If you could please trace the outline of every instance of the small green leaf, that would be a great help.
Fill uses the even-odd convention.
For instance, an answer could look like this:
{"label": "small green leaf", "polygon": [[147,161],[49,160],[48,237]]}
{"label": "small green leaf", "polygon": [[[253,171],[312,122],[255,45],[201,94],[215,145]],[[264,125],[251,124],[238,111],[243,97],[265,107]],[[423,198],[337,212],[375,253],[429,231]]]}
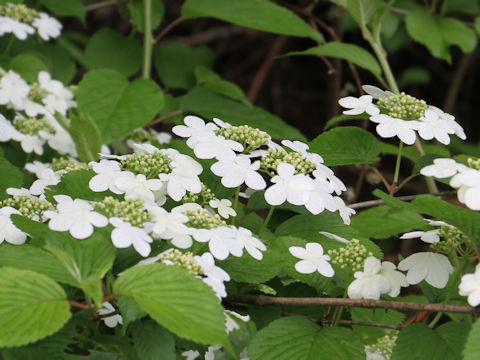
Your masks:
{"label": "small green leaf", "polygon": [[57,15],[66,16],[74,16],[79,18],[83,22],[85,22],[85,11],[84,6],[82,0],[67,0],[69,1],[61,0],[40,0],[40,3],[43,5],[53,13]]}
{"label": "small green leaf", "polygon": [[282,56],[303,55],[309,55],[324,56],[344,59],[353,63],[356,65],[369,71],[373,74],[378,77],[381,75],[381,68],[374,56],[368,51],[363,48],[353,44],[342,43],[338,42],[328,42],[323,45],[311,48],[304,51],[297,51],[288,53]]}
{"label": "small green leaf", "polygon": [[197,342],[205,344],[223,344],[230,347],[224,327],[223,309],[213,291],[199,279],[190,274],[184,269],[157,263],[150,265],[133,267],[124,272],[114,283],[114,294],[131,297],[157,322],[179,336]]}
{"label": "small green leaf", "polygon": [[367,118],[367,116],[363,114],[357,115],[346,115],[343,114],[336,116],[328,120],[324,127],[324,131],[336,124],[342,122],[352,120],[359,120]]}
{"label": "small green leaf", "polygon": [[46,197],[51,201],[53,201],[53,195],[67,195],[73,198],[80,198],[85,200],[98,201],[103,200],[104,197],[113,194],[109,191],[103,192],[93,192],[88,185],[90,180],[96,173],[92,170],[79,170],[69,172],[62,176],[61,182],[56,185],[50,187],[45,191]]}
{"label": "small green leaf", "polygon": [[10,61],[9,66],[10,69],[16,72],[24,78],[27,82],[31,83],[37,81],[38,73],[42,71],[46,71],[47,69],[46,65],[37,57],[33,55],[29,54],[21,54],[16,56]]}
{"label": "small green leaf", "polygon": [[239,25],[263,31],[280,34],[303,37],[309,37],[318,41],[323,41],[322,35],[316,31],[309,25],[289,10],[270,1],[260,0],[244,0],[240,1],[232,0],[187,0],[182,7],[182,16],[187,17],[212,17],[233,23]]}
{"label": "small green leaf", "polygon": [[151,320],[144,320],[133,323],[131,328],[133,337],[133,342],[138,355],[141,360],[155,360],[159,359],[166,360],[176,360],[175,349],[175,342],[173,336],[165,329]]}
{"label": "small green leaf", "polygon": [[133,75],[139,71],[141,67],[142,51],[142,47],[139,41],[134,37],[126,37],[119,34],[115,31],[109,28],[102,28],[93,35],[87,43],[85,51],[86,59],[90,65],[91,69],[110,69],[115,70],[127,77]]}
{"label": "small green leaf", "polygon": [[463,351],[463,356],[464,354],[463,360],[476,360],[480,358],[480,319],[477,319],[473,325],[468,335]]}
{"label": "small green leaf", "polygon": [[99,154],[103,143],[99,129],[89,114],[84,112],[80,112],[79,115],[70,115],[71,124],[69,129],[68,129],[77,150],[79,160],[84,162],[97,161],[99,158]]}
{"label": "small green leaf", "polygon": [[0,311],[0,347],[8,347],[25,345],[51,335],[61,329],[71,316],[64,290],[55,282],[46,276],[30,271],[5,267],[0,269]]}
{"label": "small green leaf", "polygon": [[[136,28],[140,32],[144,32],[144,11],[143,0],[135,0],[127,4],[127,6],[130,12],[130,21]],[[163,19],[164,15],[164,6],[162,0],[152,0],[151,18],[152,28],[155,29],[160,25]]]}
{"label": "small green leaf", "polygon": [[324,159],[326,165],[330,166],[339,165],[373,163],[381,150],[381,143],[375,136],[360,128],[356,127],[338,127],[321,134],[309,143],[310,151],[320,154]]}

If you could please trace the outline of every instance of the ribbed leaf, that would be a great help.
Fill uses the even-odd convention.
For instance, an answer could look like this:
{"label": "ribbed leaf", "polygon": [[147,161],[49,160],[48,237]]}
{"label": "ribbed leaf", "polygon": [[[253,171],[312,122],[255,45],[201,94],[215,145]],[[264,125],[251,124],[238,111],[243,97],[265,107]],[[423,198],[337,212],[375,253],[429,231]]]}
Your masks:
{"label": "ribbed leaf", "polygon": [[480,319],[477,319],[473,325],[469,333],[463,350],[464,360],[476,360],[480,358]]}
{"label": "ribbed leaf", "polygon": [[67,321],[71,315],[64,290],[56,283],[48,277],[31,271],[8,268],[0,268],[0,347],[8,347],[25,345],[48,336],[59,330]]}
{"label": "ribbed leaf", "polygon": [[71,125],[69,129],[69,132],[75,144],[78,155],[78,159],[85,162],[96,161],[99,159],[99,154],[101,150],[102,140],[100,132],[96,124],[88,113],[80,112],[79,116],[70,116],[71,121]]}
{"label": "ribbed leaf", "polygon": [[132,325],[133,342],[138,355],[141,360],[155,360],[159,359],[166,360],[176,360],[175,349],[175,342],[173,336],[164,328],[150,320],[144,320],[146,321],[136,322]]}
{"label": "ribbed leaf", "polygon": [[19,168],[10,163],[7,159],[0,154],[0,174],[2,174],[0,177],[0,198],[2,198],[5,192],[8,187],[14,187],[18,188],[21,187],[23,181],[21,172]]}
{"label": "ribbed leaf", "polygon": [[126,271],[114,282],[114,291],[116,295],[132,297],[150,316],[160,324],[179,336],[197,342],[208,344],[222,344],[229,346],[224,326],[223,309],[213,291],[199,279],[182,269],[157,263],[152,265],[133,267]]}

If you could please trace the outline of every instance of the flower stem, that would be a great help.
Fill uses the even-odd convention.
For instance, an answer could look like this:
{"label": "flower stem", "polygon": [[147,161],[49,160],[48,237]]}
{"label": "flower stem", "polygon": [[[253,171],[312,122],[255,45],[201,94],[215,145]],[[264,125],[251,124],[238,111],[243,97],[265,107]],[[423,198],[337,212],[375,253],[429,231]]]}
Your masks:
{"label": "flower stem", "polygon": [[271,207],[261,227],[259,228],[258,233],[260,234],[263,229],[266,228],[273,214],[275,207],[276,206],[271,206]]}
{"label": "flower stem", "polygon": [[404,142],[400,141],[398,149],[398,151],[395,168],[394,176],[393,181],[390,187],[390,195],[394,195],[393,194],[395,191],[396,186],[398,182],[399,172],[401,160],[402,155],[403,143]]}
{"label": "flower stem", "polygon": [[[239,200],[240,186],[238,186],[236,190],[233,205],[233,209],[237,214],[237,209]],[[231,225],[235,225],[236,215],[231,217]]]}
{"label": "flower stem", "polygon": [[151,9],[152,5],[151,0],[143,0],[144,10],[144,32],[143,55],[143,60],[142,77],[149,80],[151,73],[151,63],[153,42],[152,31],[151,13]]}
{"label": "flower stem", "polygon": [[395,93],[395,94],[399,94],[399,89],[388,62],[386,56],[380,43],[372,41],[369,42],[376,55],[384,72],[387,81],[390,87],[391,91]]}

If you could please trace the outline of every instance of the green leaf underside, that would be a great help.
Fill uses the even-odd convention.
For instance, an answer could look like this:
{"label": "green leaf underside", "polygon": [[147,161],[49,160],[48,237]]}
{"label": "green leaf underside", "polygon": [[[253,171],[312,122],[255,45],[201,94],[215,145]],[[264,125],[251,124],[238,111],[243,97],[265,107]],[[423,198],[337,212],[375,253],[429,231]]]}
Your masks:
{"label": "green leaf underside", "polygon": [[323,37],[304,21],[289,10],[270,1],[260,0],[224,0],[220,1],[214,0],[187,0],[182,7],[182,16],[187,17],[212,17],[233,23],[239,25],[263,31],[280,34],[303,37],[309,37],[318,41],[322,41]]}
{"label": "green leaf underside", "polygon": [[381,75],[381,68],[374,56],[368,51],[363,48],[353,44],[334,42],[329,42],[319,46],[302,51],[290,52],[281,56],[304,55],[310,55],[331,57],[343,59],[349,61],[362,68],[369,71],[373,74],[378,77]]}
{"label": "green leaf underside", "polygon": [[119,277],[114,284],[114,291],[116,295],[132,297],[150,316],[160,324],[179,336],[187,339],[206,344],[223,344],[229,346],[228,340],[224,328],[224,322],[223,309],[213,291],[199,279],[182,269],[157,263],[149,265],[130,268]]}
{"label": "green leaf underside", "polygon": [[71,315],[64,290],[59,285],[49,278],[43,275],[30,271],[4,267],[0,269],[0,320],[0,347],[21,346],[39,340],[56,332],[67,322]]}
{"label": "green leaf underside", "polygon": [[365,359],[365,354],[363,349],[363,345],[350,329],[339,327],[332,327],[322,328],[310,321],[300,317],[286,317],[274,321],[257,333],[250,344],[247,352],[252,360],[298,360],[313,359],[324,360],[337,359],[348,360]]}

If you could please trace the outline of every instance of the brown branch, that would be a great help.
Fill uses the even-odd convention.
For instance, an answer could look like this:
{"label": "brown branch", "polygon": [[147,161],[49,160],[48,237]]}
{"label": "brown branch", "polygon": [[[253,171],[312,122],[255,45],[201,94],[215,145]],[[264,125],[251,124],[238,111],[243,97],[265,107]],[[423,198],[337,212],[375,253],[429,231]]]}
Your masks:
{"label": "brown branch", "polygon": [[171,118],[182,114],[183,112],[182,110],[178,110],[173,112],[159,117],[153,120],[148,124],[147,123],[146,128],[149,128],[154,126],[166,120]]}
{"label": "brown branch", "polygon": [[113,299],[114,297],[115,299],[115,294],[111,294],[102,299],[102,303],[105,302],[106,302]]}
{"label": "brown branch", "polygon": [[263,306],[267,305],[280,306],[340,306],[370,308],[376,308],[393,309],[403,311],[416,311],[441,312],[462,313],[476,315],[475,308],[469,306],[442,304],[418,303],[410,302],[361,299],[331,298],[315,298],[293,297],[273,297],[262,295],[230,295],[223,301],[226,303],[245,303]]}
{"label": "brown branch", "polygon": [[88,309],[89,307],[88,305],[71,300],[67,300],[67,301],[71,306],[83,309]]}
{"label": "brown branch", "polygon": [[[371,200],[357,203],[349,204],[348,206],[353,209],[356,209],[377,206],[375,205],[380,205],[385,203],[385,200],[381,199],[377,199],[379,200]],[[415,195],[408,195],[404,196],[394,197],[394,199],[405,201],[409,201],[414,199],[418,196],[424,194],[419,194]],[[436,197],[450,196],[454,195],[457,191],[445,191],[443,192],[439,192],[434,194],[430,194]]]}
{"label": "brown branch", "polygon": [[87,12],[92,11],[106,7],[112,6],[117,4],[118,2],[118,0],[107,0],[105,1],[99,2],[91,4],[86,5],[85,7],[85,11]]}
{"label": "brown branch", "polygon": [[177,25],[183,21],[187,18],[179,17],[166,26],[155,38],[154,41],[154,45],[157,45],[163,37],[167,34]]}
{"label": "brown branch", "polygon": [[287,37],[282,35],[276,38],[274,42],[262,64],[255,75],[249,89],[247,93],[247,97],[253,104],[266,77],[271,68],[276,57],[286,43]]}

